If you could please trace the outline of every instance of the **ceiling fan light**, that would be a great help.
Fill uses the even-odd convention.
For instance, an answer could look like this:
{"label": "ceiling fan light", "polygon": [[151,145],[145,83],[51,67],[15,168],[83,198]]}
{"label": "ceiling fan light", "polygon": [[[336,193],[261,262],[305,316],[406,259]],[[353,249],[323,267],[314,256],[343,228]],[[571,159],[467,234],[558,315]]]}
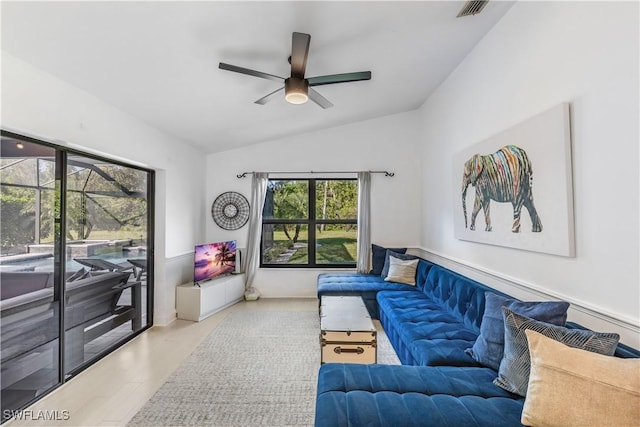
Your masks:
{"label": "ceiling fan light", "polygon": [[308,100],[308,81],[305,79],[295,78],[291,78],[285,79],[285,100],[292,104],[305,104]]}

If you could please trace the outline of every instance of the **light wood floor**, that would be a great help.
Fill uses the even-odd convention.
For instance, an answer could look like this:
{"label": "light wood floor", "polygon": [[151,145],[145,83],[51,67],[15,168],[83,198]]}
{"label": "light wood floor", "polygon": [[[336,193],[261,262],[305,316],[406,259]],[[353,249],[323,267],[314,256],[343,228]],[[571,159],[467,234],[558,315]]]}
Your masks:
{"label": "light wood floor", "polygon": [[165,327],[154,327],[115,351],[27,409],[35,417],[41,411],[56,412],[62,419],[64,411],[68,411],[69,419],[57,421],[32,421],[14,420],[7,422],[3,426],[124,426],[153,395],[169,376],[206,336],[210,334],[229,313],[238,310],[317,311],[318,303],[316,299],[262,299],[252,302],[240,302],[198,323],[178,320]]}

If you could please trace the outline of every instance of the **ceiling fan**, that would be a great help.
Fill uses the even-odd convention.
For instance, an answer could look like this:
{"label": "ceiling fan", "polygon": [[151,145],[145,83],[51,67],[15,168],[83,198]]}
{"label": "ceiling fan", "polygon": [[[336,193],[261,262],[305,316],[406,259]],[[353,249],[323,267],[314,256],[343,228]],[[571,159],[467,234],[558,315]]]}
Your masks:
{"label": "ceiling fan", "polygon": [[310,99],[324,109],[332,107],[334,105],[311,87],[316,86],[357,81],[371,80],[371,72],[367,71],[329,75],[305,78],[306,67],[311,35],[303,33],[293,32],[292,39],[292,50],[289,59],[291,66],[291,76],[287,78],[220,62],[218,67],[221,69],[276,81],[284,81],[284,86],[254,102],[262,106],[277,96],[284,89],[286,101],[293,104],[303,104]]}

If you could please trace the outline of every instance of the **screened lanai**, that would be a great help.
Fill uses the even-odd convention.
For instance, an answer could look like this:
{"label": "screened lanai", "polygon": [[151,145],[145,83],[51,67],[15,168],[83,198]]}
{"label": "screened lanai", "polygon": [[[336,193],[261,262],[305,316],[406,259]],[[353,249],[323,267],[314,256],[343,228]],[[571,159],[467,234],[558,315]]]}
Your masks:
{"label": "screened lanai", "polygon": [[[104,161],[76,155],[69,155],[66,164],[66,225],[65,236],[69,244],[82,244],[106,240],[123,240],[122,245],[134,247],[143,250],[146,243],[147,225],[147,172]],[[25,146],[24,142],[2,137],[2,157],[0,161],[0,176],[2,212],[1,249],[2,257],[30,253],[45,253],[48,246],[53,243],[53,221],[56,206],[53,202],[55,191],[55,158],[47,147]],[[98,251],[104,255],[109,251],[101,246]]]}
{"label": "screened lanai", "polygon": [[152,215],[153,171],[69,149],[31,138],[3,131],[0,149],[0,281],[2,393],[2,416],[27,405],[148,327],[152,318],[153,260]]}

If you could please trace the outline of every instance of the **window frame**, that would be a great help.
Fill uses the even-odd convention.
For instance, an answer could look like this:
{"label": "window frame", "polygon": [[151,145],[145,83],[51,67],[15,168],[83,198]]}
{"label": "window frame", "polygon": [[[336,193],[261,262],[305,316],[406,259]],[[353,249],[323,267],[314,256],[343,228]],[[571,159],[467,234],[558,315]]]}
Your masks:
{"label": "window frame", "polygon": [[[269,182],[274,181],[304,181],[308,183],[308,218],[304,219],[286,219],[264,218],[264,209],[262,214],[261,225],[260,254],[260,268],[312,269],[355,268],[357,264],[357,260],[352,263],[335,263],[327,264],[317,263],[316,256],[316,235],[317,227],[322,224],[331,225],[342,225],[353,224],[358,225],[357,217],[358,213],[356,210],[356,218],[350,219],[320,219],[316,218],[316,193],[318,181],[355,181],[358,186],[358,178],[269,178]],[[308,262],[304,264],[285,264],[265,263],[263,256],[263,241],[264,225],[271,225],[288,224],[297,225],[295,224],[307,225],[307,238]]]}

